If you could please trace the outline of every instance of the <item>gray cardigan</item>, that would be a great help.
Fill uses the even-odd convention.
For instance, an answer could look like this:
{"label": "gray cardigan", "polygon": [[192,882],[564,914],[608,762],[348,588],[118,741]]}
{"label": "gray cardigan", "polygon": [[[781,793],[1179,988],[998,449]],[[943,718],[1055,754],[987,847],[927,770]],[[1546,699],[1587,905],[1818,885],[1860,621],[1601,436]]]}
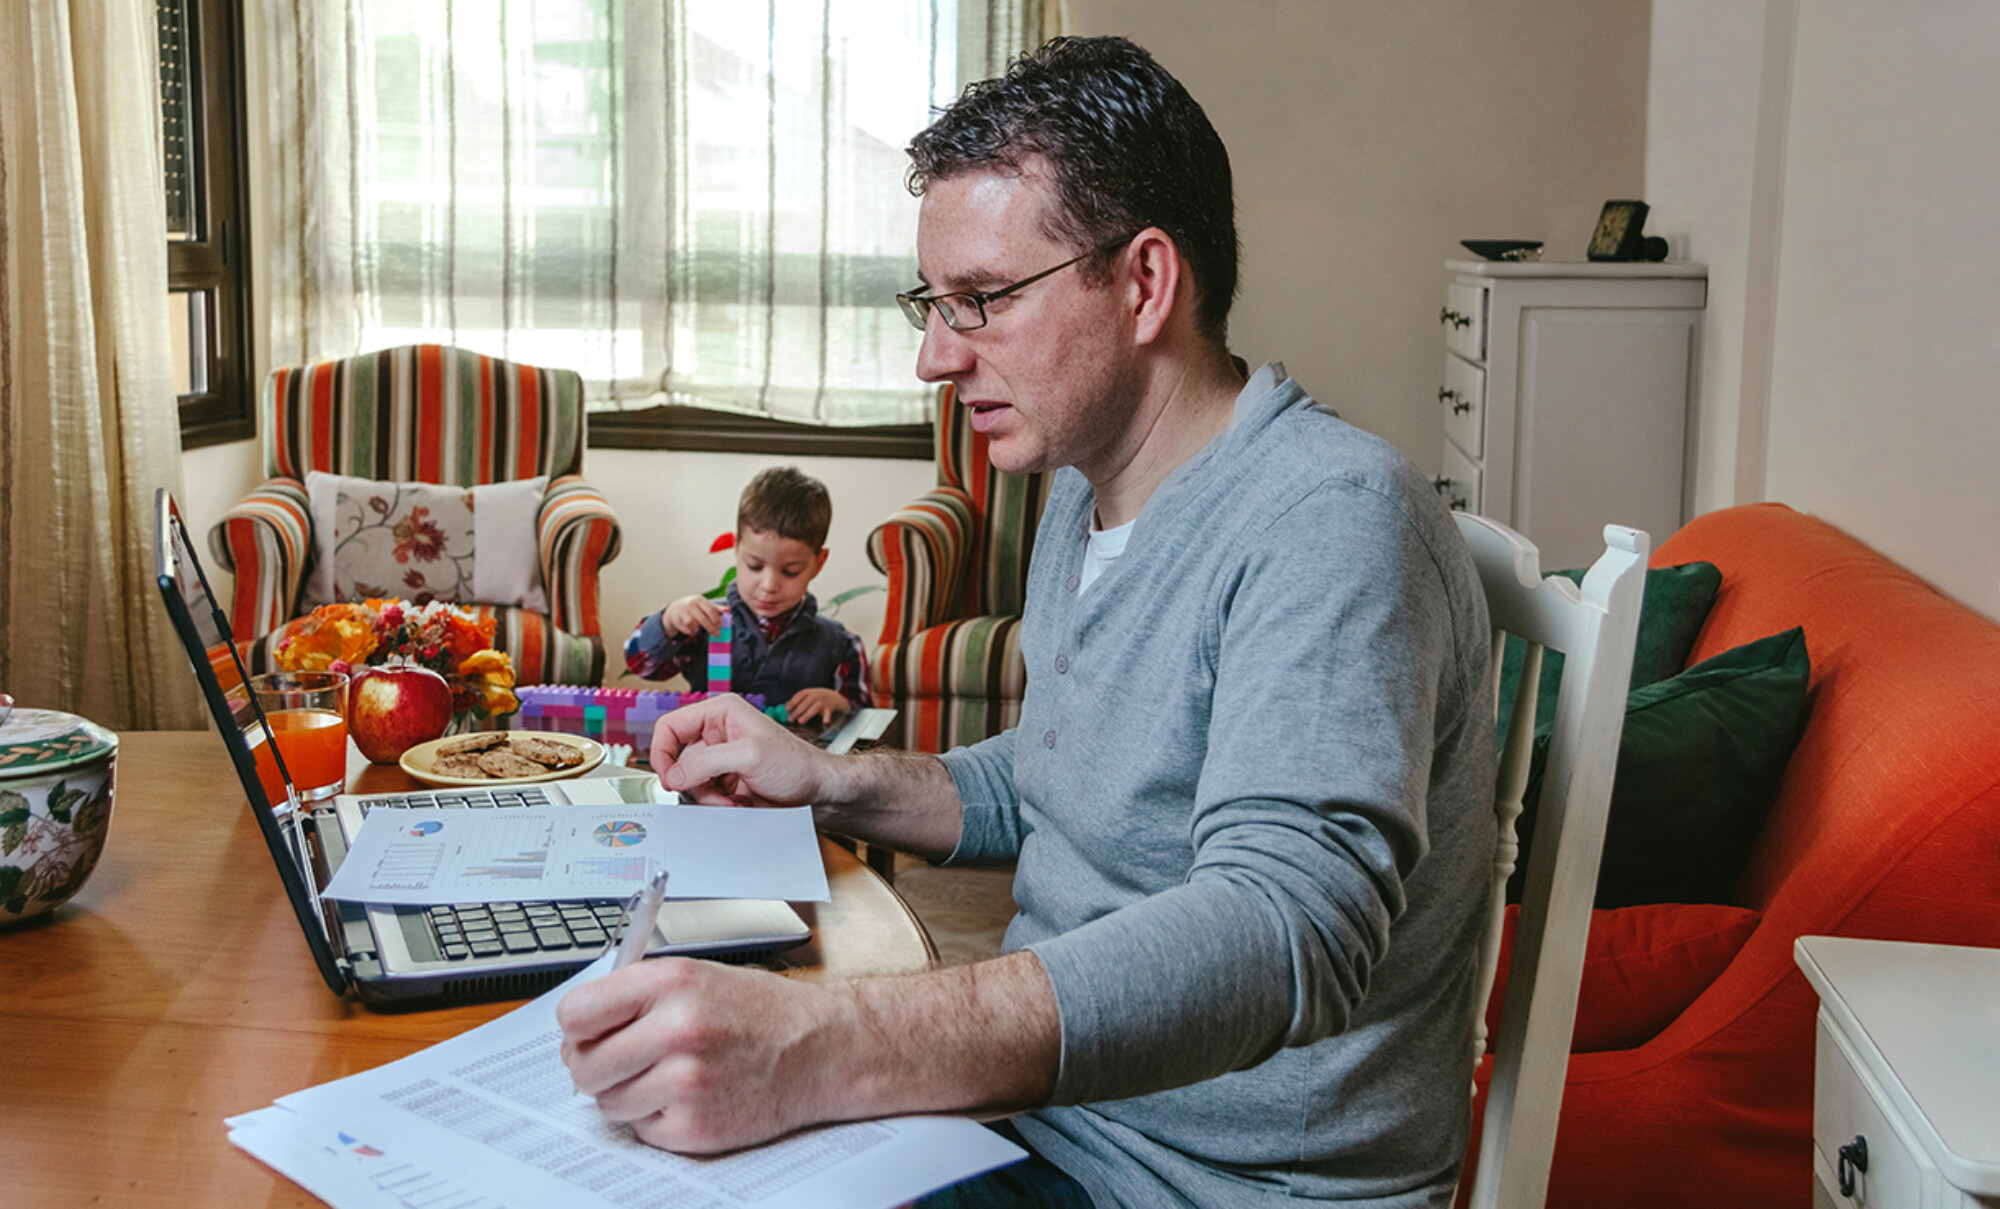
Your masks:
{"label": "gray cardigan", "polygon": [[1095,503],[1086,479],[1060,471],[1037,535],[1022,632],[1029,682],[1017,728],[944,757],[966,809],[955,863],[1019,862],[1007,948],[1035,950],[1056,988],[1063,1036],[1056,1105],[1015,1121],[1029,1142],[1108,1205],[1248,1205],[1288,1196],[1392,1206],[1443,1204],[1468,1138],[1474,951],[1493,846],[1493,728],[1480,706],[1491,638],[1483,596],[1456,528],[1428,483],[1386,444],[1347,425],[1268,364],[1244,388],[1231,426],[1165,482],[1141,512],[1123,556],[1080,596],[1077,578]]}

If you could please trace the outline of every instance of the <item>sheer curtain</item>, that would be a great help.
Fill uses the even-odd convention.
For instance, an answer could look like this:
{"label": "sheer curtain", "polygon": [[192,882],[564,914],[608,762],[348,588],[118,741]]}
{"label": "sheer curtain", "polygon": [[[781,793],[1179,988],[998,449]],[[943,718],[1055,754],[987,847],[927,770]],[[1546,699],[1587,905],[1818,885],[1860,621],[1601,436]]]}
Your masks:
{"label": "sheer curtain", "polygon": [[269,20],[276,200],[272,285],[273,364],[297,362],[424,340],[582,372],[593,408],[690,405],[819,425],[923,423],[932,393],[912,376],[918,334],[899,315],[892,294],[913,284],[916,204],[904,188],[904,144],[967,79],[983,77],[1049,32],[1060,16],[1042,0],[348,0],[288,0]]}
{"label": "sheer curtain", "polygon": [[167,256],[155,17],[152,3],[7,0],[0,9],[0,222],[0,686],[24,706],[67,710],[116,728],[199,728],[199,700],[152,578],[153,488],[180,485],[180,443],[167,322]]}

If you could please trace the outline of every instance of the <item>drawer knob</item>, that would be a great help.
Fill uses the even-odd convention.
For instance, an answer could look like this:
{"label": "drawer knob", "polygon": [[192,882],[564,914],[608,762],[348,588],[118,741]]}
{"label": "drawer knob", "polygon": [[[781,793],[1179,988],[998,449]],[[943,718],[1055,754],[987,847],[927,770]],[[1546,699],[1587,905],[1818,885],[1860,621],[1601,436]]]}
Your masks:
{"label": "drawer knob", "polygon": [[1450,478],[1441,476],[1433,479],[1433,486],[1438,493],[1446,498],[1449,508],[1456,511],[1464,511],[1469,501],[1462,497],[1458,497],[1453,494],[1454,483]]}
{"label": "drawer knob", "polygon": [[1855,1174],[1867,1172],[1868,1166],[1868,1150],[1865,1137],[1857,1134],[1853,1141],[1838,1148],[1838,1167],[1837,1174],[1841,1196],[1850,1198],[1855,1195],[1857,1183]]}
{"label": "drawer knob", "polygon": [[1453,414],[1463,414],[1470,411],[1472,404],[1470,399],[1447,387],[1439,389],[1438,396],[1439,402],[1450,402]]}
{"label": "drawer knob", "polygon": [[1440,310],[1440,323],[1461,329],[1468,327],[1471,321],[1469,316],[1453,311],[1447,307]]}

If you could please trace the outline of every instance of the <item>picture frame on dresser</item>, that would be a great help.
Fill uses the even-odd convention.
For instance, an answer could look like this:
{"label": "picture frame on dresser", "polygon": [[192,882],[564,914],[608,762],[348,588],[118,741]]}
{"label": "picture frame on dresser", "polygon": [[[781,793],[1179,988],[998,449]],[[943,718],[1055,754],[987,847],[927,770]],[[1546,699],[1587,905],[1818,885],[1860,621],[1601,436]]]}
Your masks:
{"label": "picture frame on dresser", "polygon": [[1649,211],[1648,203],[1637,200],[1611,200],[1605,202],[1587,249],[1586,258],[1591,261],[1631,261],[1640,259],[1643,248],[1643,227]]}

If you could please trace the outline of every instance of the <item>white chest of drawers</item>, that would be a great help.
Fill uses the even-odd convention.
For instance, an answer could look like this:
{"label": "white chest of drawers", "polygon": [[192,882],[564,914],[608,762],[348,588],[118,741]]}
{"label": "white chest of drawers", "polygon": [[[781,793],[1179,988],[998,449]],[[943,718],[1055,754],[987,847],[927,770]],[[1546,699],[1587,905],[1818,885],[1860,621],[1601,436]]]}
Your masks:
{"label": "white chest of drawers", "polygon": [[1586,566],[1602,549],[1602,526],[1613,522],[1647,530],[1656,546],[1685,521],[1690,491],[1689,449],[1701,319],[1706,300],[1706,266],[1686,263],[1520,263],[1453,260],[1441,319],[1446,347],[1437,404],[1444,409],[1446,433],[1439,489],[1452,503],[1508,524],[1539,544],[1545,567]]}
{"label": "white chest of drawers", "polygon": [[2000,950],[1809,936],[1795,942],[1795,958],[1822,1001],[1817,1018],[1814,1113],[1815,1207],[1842,1209],[2000,1209]]}

